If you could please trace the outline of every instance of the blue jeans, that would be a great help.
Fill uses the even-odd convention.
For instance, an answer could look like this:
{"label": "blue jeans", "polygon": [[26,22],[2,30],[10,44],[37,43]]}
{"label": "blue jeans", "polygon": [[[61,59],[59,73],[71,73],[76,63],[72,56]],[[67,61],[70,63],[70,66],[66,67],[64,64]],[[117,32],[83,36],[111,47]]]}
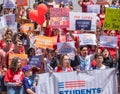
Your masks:
{"label": "blue jeans", "polygon": [[7,89],[7,94],[23,94],[23,86],[19,87],[13,86],[8,86]]}
{"label": "blue jeans", "polygon": [[4,92],[8,91],[7,90],[7,88],[4,84],[4,76],[2,75],[0,75],[0,80],[1,92],[3,91]]}

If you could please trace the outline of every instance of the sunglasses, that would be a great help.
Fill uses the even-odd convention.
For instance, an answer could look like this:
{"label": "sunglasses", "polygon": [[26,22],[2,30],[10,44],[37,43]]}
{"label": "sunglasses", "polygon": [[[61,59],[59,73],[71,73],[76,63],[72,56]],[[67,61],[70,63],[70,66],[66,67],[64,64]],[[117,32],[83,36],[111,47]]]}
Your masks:
{"label": "sunglasses", "polygon": [[6,42],[12,42],[12,40],[6,40]]}

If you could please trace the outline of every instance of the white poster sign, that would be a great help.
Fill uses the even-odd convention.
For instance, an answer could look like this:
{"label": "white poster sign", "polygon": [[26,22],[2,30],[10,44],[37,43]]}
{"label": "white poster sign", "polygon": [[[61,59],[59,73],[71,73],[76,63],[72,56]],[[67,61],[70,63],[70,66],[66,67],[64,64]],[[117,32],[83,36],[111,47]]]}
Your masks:
{"label": "white poster sign", "polygon": [[95,13],[99,14],[100,12],[100,5],[88,5],[87,8],[87,12],[91,13]]}
{"label": "white poster sign", "polygon": [[2,26],[4,27],[9,26],[14,26],[15,24],[15,15],[13,14],[8,14],[1,17]]}
{"label": "white poster sign", "polygon": [[4,8],[15,8],[15,0],[4,0]]}
{"label": "white poster sign", "polygon": [[70,30],[79,30],[84,29],[85,30],[96,31],[96,25],[97,17],[95,13],[86,13],[74,12],[70,12]]}
{"label": "white poster sign", "polygon": [[100,36],[100,46],[102,47],[115,48],[117,47],[118,39],[116,36]]}
{"label": "white poster sign", "polygon": [[96,35],[94,34],[79,34],[79,36],[80,44],[78,45],[97,45],[96,41],[97,39],[96,40]]}

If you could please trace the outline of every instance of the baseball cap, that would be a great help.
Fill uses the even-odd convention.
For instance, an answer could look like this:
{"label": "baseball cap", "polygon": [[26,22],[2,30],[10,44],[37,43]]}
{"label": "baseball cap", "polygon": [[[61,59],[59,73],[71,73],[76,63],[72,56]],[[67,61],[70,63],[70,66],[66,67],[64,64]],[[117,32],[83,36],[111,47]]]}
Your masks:
{"label": "baseball cap", "polygon": [[27,65],[23,67],[22,70],[24,72],[25,72],[31,69],[29,65]]}

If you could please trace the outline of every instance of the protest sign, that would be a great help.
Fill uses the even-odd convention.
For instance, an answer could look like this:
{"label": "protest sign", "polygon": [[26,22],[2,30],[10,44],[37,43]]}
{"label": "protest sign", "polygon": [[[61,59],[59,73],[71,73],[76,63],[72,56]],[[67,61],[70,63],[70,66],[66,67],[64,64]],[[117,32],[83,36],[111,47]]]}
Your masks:
{"label": "protest sign", "polygon": [[24,23],[22,22],[27,23],[31,23],[31,20],[29,19],[17,18],[15,18],[15,21],[19,23]]}
{"label": "protest sign", "polygon": [[[61,35],[59,39],[59,42],[66,42],[66,36],[65,35]],[[51,38],[54,38],[55,42],[54,44],[57,45],[58,37],[59,36],[54,36]]]}
{"label": "protest sign", "polygon": [[100,46],[102,47],[115,48],[117,47],[118,39],[116,36],[100,36]]}
{"label": "protest sign", "polygon": [[28,56],[25,54],[19,54],[11,53],[10,55],[9,53],[9,58],[8,65],[12,64],[11,63],[11,60],[15,57],[17,57],[21,59],[21,62],[22,66],[28,65],[27,64],[28,60]]}
{"label": "protest sign", "polygon": [[120,9],[107,8],[106,11],[105,17],[104,26],[103,25],[104,30],[120,30]]}
{"label": "protest sign", "polygon": [[17,4],[17,6],[27,6],[28,4],[28,0],[16,0]]}
{"label": "protest sign", "polygon": [[70,30],[81,30],[82,29],[87,30],[96,31],[96,23],[97,19],[95,18],[97,18],[95,13],[86,13],[74,12],[70,12]]}
{"label": "protest sign", "polygon": [[8,14],[1,17],[2,26],[4,27],[8,26],[12,26],[15,25],[15,15],[13,14]]}
{"label": "protest sign", "polygon": [[54,28],[65,28],[69,27],[69,9],[67,8],[50,8],[50,25]]}
{"label": "protest sign", "polygon": [[106,4],[110,4],[108,3],[112,0],[97,0],[97,4],[105,5]]}
{"label": "protest sign", "polygon": [[4,8],[15,8],[15,0],[4,0]]}
{"label": "protest sign", "polygon": [[33,32],[34,30],[34,24],[32,23],[24,23],[26,24],[22,24],[20,28],[22,33],[28,34],[26,33],[30,32]]}
{"label": "protest sign", "polygon": [[36,42],[35,40],[35,45],[38,49],[38,47],[40,48],[47,49],[45,48],[53,49],[53,46],[55,42],[54,38],[50,37],[42,36],[36,36],[35,38]]}
{"label": "protest sign", "polygon": [[0,0],[0,4],[3,4],[3,2],[4,1]]}
{"label": "protest sign", "polygon": [[97,45],[96,42],[97,38],[96,40],[96,35],[94,34],[79,34],[79,36],[80,44],[78,45]]}
{"label": "protest sign", "polygon": [[27,63],[31,66],[36,66],[37,67],[38,66],[39,67],[41,63],[41,58],[42,60],[41,56],[33,56],[29,58],[29,63]]}
{"label": "protest sign", "polygon": [[118,94],[118,89],[117,78],[117,74],[115,69],[107,69],[105,70],[101,70],[87,71],[78,73],[76,72],[67,72],[55,73],[55,72],[51,75],[48,73],[43,74],[39,74],[38,85],[37,83],[36,90],[36,94]]}
{"label": "protest sign", "polygon": [[57,43],[57,47],[59,55],[60,54],[65,54],[74,53],[75,44],[74,40],[73,42],[63,42]]}
{"label": "protest sign", "polygon": [[100,5],[87,5],[87,12],[91,13],[95,13],[99,14],[100,12]]}
{"label": "protest sign", "polygon": [[72,0],[54,0],[55,2],[55,3],[59,4],[63,2],[64,5],[68,4],[72,5]]}

